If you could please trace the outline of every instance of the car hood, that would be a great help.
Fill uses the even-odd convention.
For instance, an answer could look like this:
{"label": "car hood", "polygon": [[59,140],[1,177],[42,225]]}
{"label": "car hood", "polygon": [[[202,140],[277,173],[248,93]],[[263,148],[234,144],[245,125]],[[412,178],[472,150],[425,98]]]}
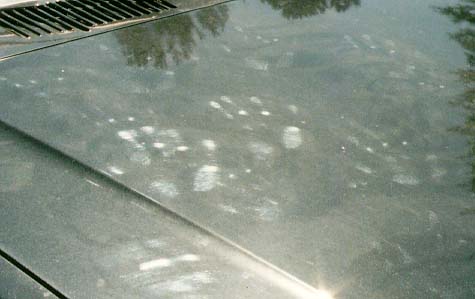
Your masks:
{"label": "car hood", "polygon": [[[463,45],[447,33],[460,29],[440,12],[451,13],[440,1],[349,1],[337,4],[326,1],[261,1],[237,1],[84,39],[7,59],[0,63],[0,119],[46,147],[34,163],[15,157],[11,177],[25,176],[30,193],[24,191],[19,178],[0,185],[0,191],[24,200],[1,199],[10,204],[0,222],[0,245],[74,297],[87,296],[73,280],[79,276],[91,290],[113,290],[113,297],[142,291],[149,296],[185,296],[198,292],[194,282],[222,285],[208,296],[218,298],[228,288],[234,294],[245,288],[250,272],[264,291],[280,285],[283,297],[312,298],[306,293],[324,289],[337,298],[410,298],[440,296],[473,297],[475,232],[472,187],[471,137],[470,113],[460,96],[466,93],[466,81],[456,74],[467,70]],[[197,258],[187,253],[204,250],[191,240],[205,236],[219,258],[196,271],[207,275],[179,282],[163,279],[175,265],[188,269],[184,261]],[[56,166],[38,176],[28,163],[49,165],[48,152],[77,161]],[[165,249],[146,245],[174,240],[176,231],[180,239]],[[19,238],[41,223],[50,224],[34,234]],[[54,258],[43,255],[56,243],[64,245],[54,249]],[[31,220],[11,225],[20,213]],[[219,264],[230,277],[221,283]],[[46,242],[42,250],[31,251],[31,245]],[[104,276],[86,277],[95,270]],[[80,255],[76,263],[70,262],[75,253]]]}

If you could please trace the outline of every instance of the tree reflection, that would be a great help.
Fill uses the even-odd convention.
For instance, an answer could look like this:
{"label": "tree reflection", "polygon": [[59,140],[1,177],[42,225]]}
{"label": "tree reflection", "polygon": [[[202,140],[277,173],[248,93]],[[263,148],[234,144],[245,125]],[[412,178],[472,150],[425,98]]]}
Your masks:
{"label": "tree reflection", "polygon": [[338,12],[344,12],[352,6],[360,6],[360,0],[261,0],[262,2],[270,5],[273,9],[282,11],[282,16],[288,19],[298,19],[324,13],[329,9],[334,9]]}
{"label": "tree reflection", "polygon": [[227,6],[223,5],[198,11],[196,14],[187,14],[181,15],[165,20],[152,23],[147,26],[138,26],[116,32],[117,39],[121,45],[123,53],[127,58],[128,65],[140,66],[153,65],[159,68],[165,68],[171,64],[178,64],[183,61],[190,59],[192,55],[198,39],[203,39],[208,33],[214,36],[218,35],[222,32],[229,17]]}
{"label": "tree reflection", "polygon": [[436,8],[443,14],[451,18],[453,22],[467,24],[463,28],[451,34],[451,38],[459,43],[465,51],[468,65],[465,69],[459,69],[457,72],[458,76],[465,85],[465,90],[453,103],[463,108],[465,113],[465,120],[463,124],[452,129],[468,137],[469,150],[465,158],[469,160],[471,170],[470,174],[471,180],[471,186],[472,192],[475,192],[475,14],[472,13],[475,11],[475,0],[462,0],[462,4]]}
{"label": "tree reflection", "polygon": [[[117,31],[115,34],[129,65],[140,66],[152,65],[158,68],[166,68],[172,64],[178,64],[191,58],[198,40],[205,38],[207,34],[217,36],[222,32],[229,17],[227,5],[221,5],[201,10],[194,14],[183,14],[163,21],[151,23],[147,26],[139,26]],[[298,19],[324,13],[329,9],[333,9],[338,12],[344,12],[352,6],[360,6],[360,0],[260,0],[270,5],[273,9],[282,11],[282,15],[288,19]]]}

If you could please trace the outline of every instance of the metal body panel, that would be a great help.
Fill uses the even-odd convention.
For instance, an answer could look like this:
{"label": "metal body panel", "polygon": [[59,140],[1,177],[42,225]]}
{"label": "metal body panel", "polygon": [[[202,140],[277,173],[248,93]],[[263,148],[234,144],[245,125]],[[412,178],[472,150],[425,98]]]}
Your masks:
{"label": "metal body panel", "polygon": [[[101,35],[7,60],[0,63],[0,119],[48,144],[133,191],[244,248],[317,289],[326,288],[337,298],[421,298],[439,297],[471,298],[474,294],[475,218],[473,214],[473,169],[471,144],[470,99],[458,106],[461,95],[470,93],[465,79],[455,75],[467,68],[466,45],[447,34],[461,29],[433,7],[441,1],[348,1],[346,7],[327,1],[262,1],[234,2]],[[120,203],[110,197],[105,205],[89,206],[90,199],[81,201],[83,189],[64,201],[71,205],[80,226],[103,219],[93,211],[107,212],[110,217],[125,212],[114,207]],[[145,216],[134,210],[130,217],[137,238],[154,236],[139,220]],[[120,235],[129,243],[132,233],[119,220],[116,228],[106,232]],[[17,170],[16,185],[31,172],[26,164]],[[56,185],[73,184],[77,177],[58,177]],[[34,268],[36,257],[25,251],[20,256]],[[23,248],[16,243],[1,240],[13,253]],[[14,221],[1,216],[1,227],[12,227]],[[51,180],[45,180],[41,187],[51,194]],[[62,201],[50,202],[46,211],[60,207]],[[71,216],[58,209],[62,222],[67,223]],[[28,205],[31,194],[24,197],[22,207]],[[120,202],[130,209],[127,198]],[[42,265],[43,273],[52,265]]]}
{"label": "metal body panel", "polygon": [[[0,193],[0,247],[14,259],[57,290],[67,298],[214,298],[222,298],[223,294],[228,298],[307,298],[316,290],[221,237],[213,234],[151,202],[142,196],[123,187],[49,148],[28,139],[2,125],[0,129],[1,174]],[[25,288],[24,279],[6,264],[0,264],[0,293],[8,298],[35,298],[39,296],[20,296],[31,289],[34,294],[40,293],[42,298],[52,296],[49,292],[39,289]]]}

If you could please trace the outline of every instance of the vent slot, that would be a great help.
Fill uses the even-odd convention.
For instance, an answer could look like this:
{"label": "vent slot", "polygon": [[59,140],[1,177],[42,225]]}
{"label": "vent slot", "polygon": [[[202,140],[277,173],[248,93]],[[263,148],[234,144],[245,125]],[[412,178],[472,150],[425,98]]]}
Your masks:
{"label": "vent slot", "polygon": [[90,31],[95,27],[103,25],[108,25],[117,22],[145,17],[178,7],[165,0],[64,0],[35,6],[9,8],[0,10],[0,25],[19,37],[28,38],[54,34],[79,31],[86,32]]}

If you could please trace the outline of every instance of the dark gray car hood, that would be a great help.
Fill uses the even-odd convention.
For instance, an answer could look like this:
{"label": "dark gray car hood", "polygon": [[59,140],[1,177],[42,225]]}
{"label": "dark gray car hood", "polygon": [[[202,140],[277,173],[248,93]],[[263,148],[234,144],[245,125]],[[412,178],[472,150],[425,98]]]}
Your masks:
{"label": "dark gray car hood", "polygon": [[[0,218],[0,246],[41,274],[68,295],[88,298],[82,287],[103,297],[129,297],[135,291],[138,298],[160,296],[167,298],[217,298],[286,297],[309,298],[311,291],[327,290],[313,297],[356,298],[467,298],[475,295],[475,227],[473,185],[471,107],[463,101],[469,84],[457,74],[468,70],[462,43],[448,33],[463,32],[435,7],[447,5],[442,1],[319,1],[261,1],[238,1],[100,35],[8,59],[0,62],[0,119],[78,162],[49,167],[48,148],[41,155],[28,152],[2,171],[13,177],[23,170],[26,182],[16,179],[0,184],[0,200],[3,214]],[[210,235],[214,245],[241,257],[233,259],[221,254],[205,251],[211,263],[200,266],[202,289],[193,285],[194,275],[180,282],[166,277],[192,269],[179,261],[197,257],[183,255],[201,250],[193,235]],[[176,230],[180,239],[164,249],[144,246],[156,239],[172,240]],[[248,274],[259,281],[249,289],[264,291],[240,296],[240,292],[247,289]],[[55,230],[30,232],[45,223]],[[49,169],[38,176],[36,162]],[[47,161],[27,162],[31,154]],[[35,252],[30,247],[43,241],[45,245]],[[151,261],[149,273],[138,266]],[[85,281],[85,285],[74,285],[77,279]],[[23,150],[8,148],[12,154]],[[450,7],[442,11],[450,15]]]}

